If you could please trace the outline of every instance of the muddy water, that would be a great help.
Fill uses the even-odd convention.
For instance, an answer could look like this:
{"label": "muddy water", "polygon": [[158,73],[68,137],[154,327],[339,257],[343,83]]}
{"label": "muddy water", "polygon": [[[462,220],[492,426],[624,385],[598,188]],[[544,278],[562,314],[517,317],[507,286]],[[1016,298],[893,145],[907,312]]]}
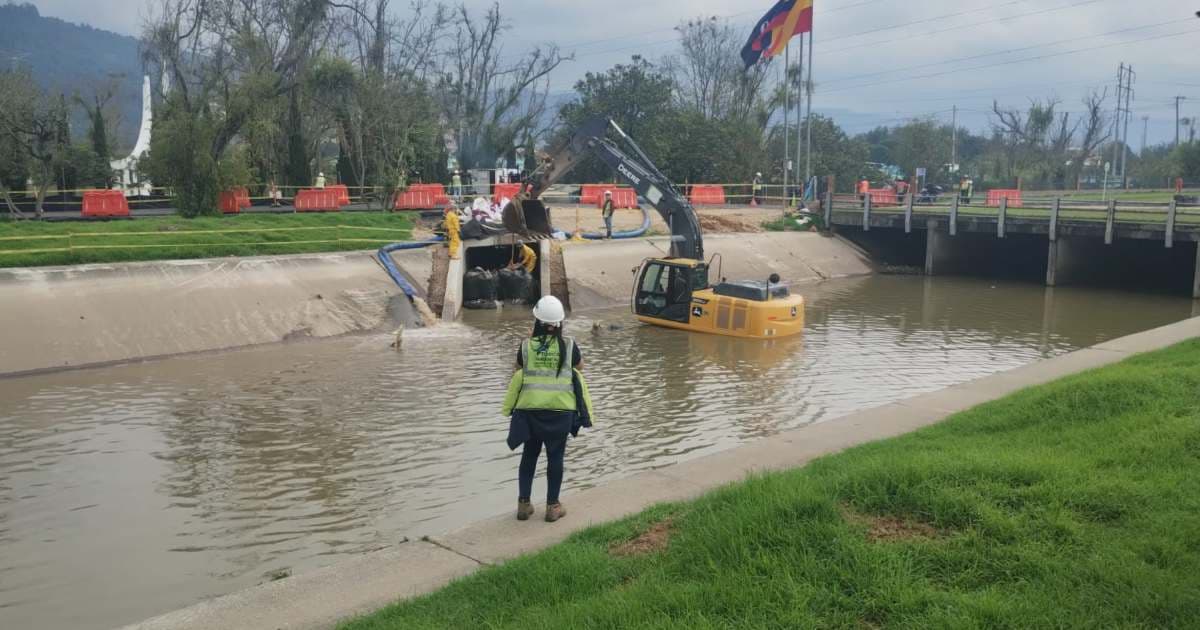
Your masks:
{"label": "muddy water", "polygon": [[[506,424],[497,412],[519,337],[528,329],[528,313],[468,313],[466,324],[407,333],[401,352],[389,350],[387,336],[355,337],[0,381],[0,628],[103,628],[130,622],[270,579],[272,574],[303,571],[415,536],[444,530],[512,508],[517,457],[503,446]],[[1190,316],[1191,300],[946,279],[876,277],[803,288],[811,303],[804,337],[765,343],[692,335],[632,324],[625,309],[578,314],[570,324],[585,350],[586,369],[598,403],[599,427],[568,447],[568,491],[754,440],[785,430],[964,381]]]}

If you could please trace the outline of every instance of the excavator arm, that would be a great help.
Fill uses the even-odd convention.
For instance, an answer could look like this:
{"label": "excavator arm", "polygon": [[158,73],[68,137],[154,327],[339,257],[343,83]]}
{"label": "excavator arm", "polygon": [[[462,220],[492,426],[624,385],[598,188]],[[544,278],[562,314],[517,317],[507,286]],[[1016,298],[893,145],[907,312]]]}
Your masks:
{"label": "excavator arm", "polygon": [[[540,167],[529,176],[525,189],[505,211],[505,225],[515,232],[534,231],[544,222],[548,232],[549,220],[528,220],[529,216],[545,212],[538,198],[549,187],[563,178],[573,167],[590,154],[598,157],[652,205],[668,225],[672,234],[671,257],[703,260],[702,232],[697,215],[689,202],[654,165],[637,144],[609,119],[597,117],[587,120],[566,143],[545,159]],[[636,157],[631,156],[615,142],[604,136],[610,125]]]}

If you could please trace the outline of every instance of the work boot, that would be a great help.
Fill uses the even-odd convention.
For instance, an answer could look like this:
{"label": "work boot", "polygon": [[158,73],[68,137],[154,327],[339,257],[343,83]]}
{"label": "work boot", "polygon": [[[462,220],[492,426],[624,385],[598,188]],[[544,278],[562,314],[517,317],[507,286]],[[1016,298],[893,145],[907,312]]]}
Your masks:
{"label": "work boot", "polygon": [[554,522],[566,516],[566,510],[561,503],[548,503],[546,508],[545,519],[546,522]]}
{"label": "work boot", "polygon": [[534,514],[535,510],[531,502],[527,500],[518,500],[517,519],[523,521],[527,520]]}

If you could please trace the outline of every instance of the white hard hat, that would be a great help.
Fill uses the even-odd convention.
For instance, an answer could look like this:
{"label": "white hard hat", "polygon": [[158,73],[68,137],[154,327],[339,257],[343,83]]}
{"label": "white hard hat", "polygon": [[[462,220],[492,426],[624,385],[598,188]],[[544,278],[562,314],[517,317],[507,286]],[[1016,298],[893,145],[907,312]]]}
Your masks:
{"label": "white hard hat", "polygon": [[762,173],[757,171],[756,176],[761,177],[762,175]]}
{"label": "white hard hat", "polygon": [[324,173],[319,171],[318,176],[323,177],[324,177]]}
{"label": "white hard hat", "polygon": [[533,314],[536,319],[546,324],[557,325],[562,323],[565,319],[565,310],[560,300],[552,296],[547,296],[540,299],[533,310]]}
{"label": "white hard hat", "polygon": [[607,196],[612,196],[612,191],[610,190],[605,190],[604,195]]}

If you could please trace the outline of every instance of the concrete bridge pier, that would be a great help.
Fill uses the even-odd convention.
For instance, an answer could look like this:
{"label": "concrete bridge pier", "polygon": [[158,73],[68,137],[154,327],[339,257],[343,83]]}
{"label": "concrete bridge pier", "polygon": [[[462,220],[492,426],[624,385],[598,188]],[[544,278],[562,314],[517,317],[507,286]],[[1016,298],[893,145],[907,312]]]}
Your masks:
{"label": "concrete bridge pier", "polygon": [[1087,272],[1089,261],[1093,262],[1103,257],[1106,253],[1106,247],[1103,242],[1089,239],[1060,238],[1049,242],[1046,277],[1046,286],[1053,287],[1074,283]]}

